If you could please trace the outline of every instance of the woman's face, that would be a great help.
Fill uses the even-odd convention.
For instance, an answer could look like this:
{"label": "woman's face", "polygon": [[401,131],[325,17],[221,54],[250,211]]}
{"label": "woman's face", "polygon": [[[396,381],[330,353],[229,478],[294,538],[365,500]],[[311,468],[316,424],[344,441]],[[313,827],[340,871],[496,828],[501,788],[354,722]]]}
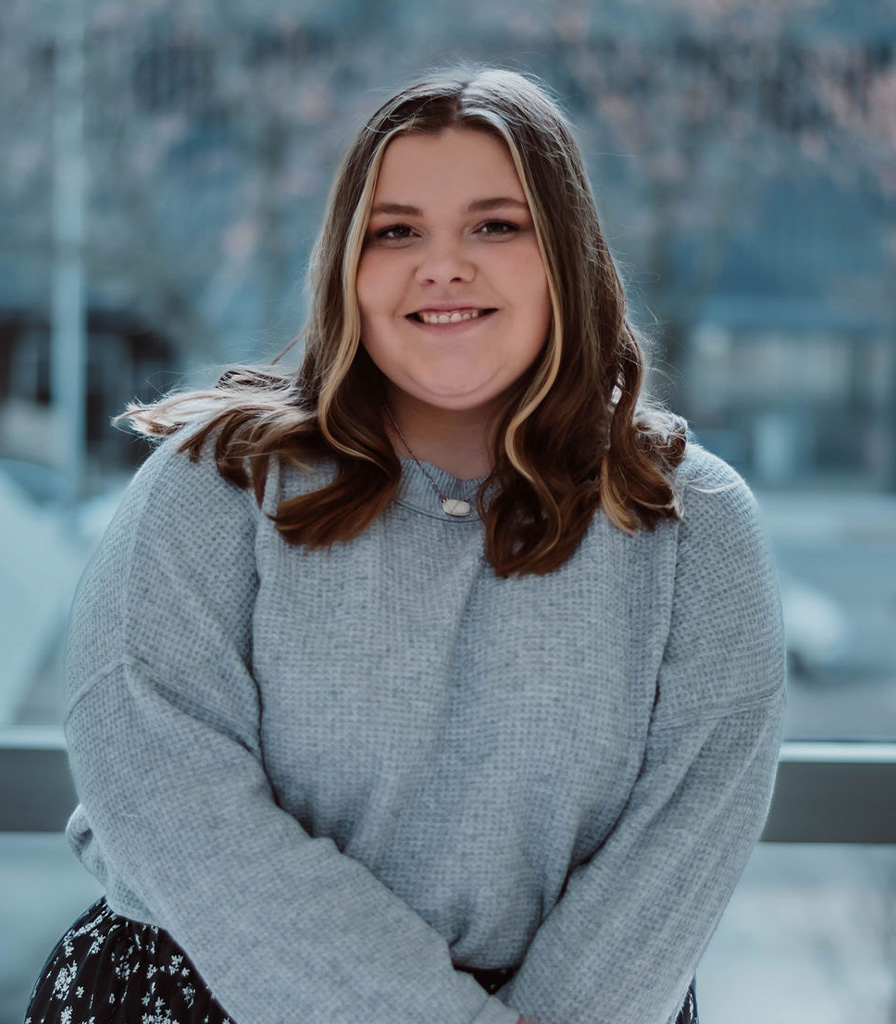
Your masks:
{"label": "woman's face", "polygon": [[552,314],[548,286],[531,214],[506,145],[490,134],[468,129],[448,129],[436,135],[399,135],[388,145],[382,161],[356,284],[362,323],[362,344],[388,381],[392,400],[398,408],[409,395],[413,404],[460,411],[497,409],[506,390],[533,364],[547,338]]}

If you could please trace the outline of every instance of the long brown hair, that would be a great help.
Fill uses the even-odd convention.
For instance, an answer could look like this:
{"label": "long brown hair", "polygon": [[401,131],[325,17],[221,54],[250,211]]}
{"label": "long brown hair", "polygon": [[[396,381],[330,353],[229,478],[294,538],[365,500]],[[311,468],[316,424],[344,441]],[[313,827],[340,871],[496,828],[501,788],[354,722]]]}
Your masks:
{"label": "long brown hair", "polygon": [[329,485],[281,502],[273,521],[288,542],[319,547],[350,540],[368,528],[394,497],[401,481],[401,465],[382,422],[386,393],[381,374],[360,343],[361,330],[355,280],[379,169],[386,146],[398,133],[436,133],[458,127],[487,132],[506,143],[530,207],[551,295],[552,323],[541,357],[516,384],[493,433],[492,470],[476,498],[485,529],[487,556],[497,575],[552,572],[572,556],[599,507],[617,527],[629,532],[680,515],[679,499],[669,480],[686,447],[683,421],[640,400],[645,361],[636,330],[627,320],[624,290],[603,237],[583,161],[567,120],[543,88],[516,72],[487,68],[444,72],[410,86],[383,104],[357,134],[337,173],[310,266],[312,308],[302,335],[306,350],[298,373],[242,366],[225,373],[214,390],[173,395],[149,406],[130,404],[123,416],[146,435],[170,434],[197,418],[203,422],[180,446],[195,459],[212,433],[218,469],[228,479],[262,496],[268,455],[303,466],[321,456],[334,460],[337,469]]}

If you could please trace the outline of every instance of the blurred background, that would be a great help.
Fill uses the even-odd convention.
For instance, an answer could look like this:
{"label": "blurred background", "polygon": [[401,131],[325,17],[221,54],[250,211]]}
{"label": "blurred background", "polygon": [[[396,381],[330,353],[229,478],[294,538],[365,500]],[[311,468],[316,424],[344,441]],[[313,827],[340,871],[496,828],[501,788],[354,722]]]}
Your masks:
{"label": "blurred background", "polygon": [[[29,749],[59,743],[62,714],[61,643],[74,584],[148,446],[109,422],[130,398],[151,399],[175,387],[211,384],[230,361],[268,361],[291,342],[304,322],[304,272],[336,163],[350,135],[380,102],[427,69],[461,60],[492,63],[541,77],[570,116],[588,164],[607,238],[628,291],[632,318],[652,340],[651,390],[688,419],[699,441],[738,468],[757,493],[778,562],[791,668],[788,740],[896,743],[896,7],[882,0],[635,0],[629,2],[421,0],[4,0],[0,13],[0,596],[0,745]],[[891,845],[762,844],[758,847],[697,977],[705,1024],[896,1022],[896,851]],[[0,834],[0,1024],[21,1021],[31,984],[58,936],[101,890],[74,860],[58,832],[31,832],[8,820]]]}

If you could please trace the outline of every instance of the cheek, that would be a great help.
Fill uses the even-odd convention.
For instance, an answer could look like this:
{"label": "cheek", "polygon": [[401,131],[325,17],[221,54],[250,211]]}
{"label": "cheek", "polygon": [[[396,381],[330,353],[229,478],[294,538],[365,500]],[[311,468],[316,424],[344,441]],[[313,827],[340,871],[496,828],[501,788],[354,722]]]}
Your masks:
{"label": "cheek", "polygon": [[394,260],[383,259],[379,252],[362,253],[356,276],[356,293],[363,318],[375,315],[392,314],[399,303],[402,295],[401,272]]}
{"label": "cheek", "polygon": [[385,317],[389,316],[390,306],[389,288],[391,277],[376,253],[366,254],[362,253],[356,276],[355,288],[360,314],[360,343],[381,372],[385,372],[383,363],[389,360],[389,332],[385,323]]}
{"label": "cheek", "polygon": [[527,303],[532,314],[545,313],[550,316],[550,299],[547,279],[540,252],[534,242],[532,248],[520,256],[513,264],[507,268],[506,278],[510,285]]}
{"label": "cheek", "polygon": [[356,294],[361,313],[363,319],[368,316],[377,293],[375,280],[376,276],[376,270],[375,263],[368,257],[362,254],[356,274],[355,285]]}

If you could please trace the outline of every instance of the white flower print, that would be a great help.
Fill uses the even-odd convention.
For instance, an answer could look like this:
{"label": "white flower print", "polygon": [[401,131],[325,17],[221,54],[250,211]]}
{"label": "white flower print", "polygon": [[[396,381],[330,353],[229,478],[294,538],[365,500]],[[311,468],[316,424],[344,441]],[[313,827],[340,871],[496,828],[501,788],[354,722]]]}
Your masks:
{"label": "white flower print", "polygon": [[53,994],[55,998],[62,999],[66,996],[77,973],[77,968],[75,964],[71,964],[61,968],[55,980],[53,988]]}
{"label": "white flower print", "polygon": [[160,1012],[153,1014],[144,1014],[142,1018],[142,1024],[176,1024],[169,1012],[165,1011],[164,1014]]}

